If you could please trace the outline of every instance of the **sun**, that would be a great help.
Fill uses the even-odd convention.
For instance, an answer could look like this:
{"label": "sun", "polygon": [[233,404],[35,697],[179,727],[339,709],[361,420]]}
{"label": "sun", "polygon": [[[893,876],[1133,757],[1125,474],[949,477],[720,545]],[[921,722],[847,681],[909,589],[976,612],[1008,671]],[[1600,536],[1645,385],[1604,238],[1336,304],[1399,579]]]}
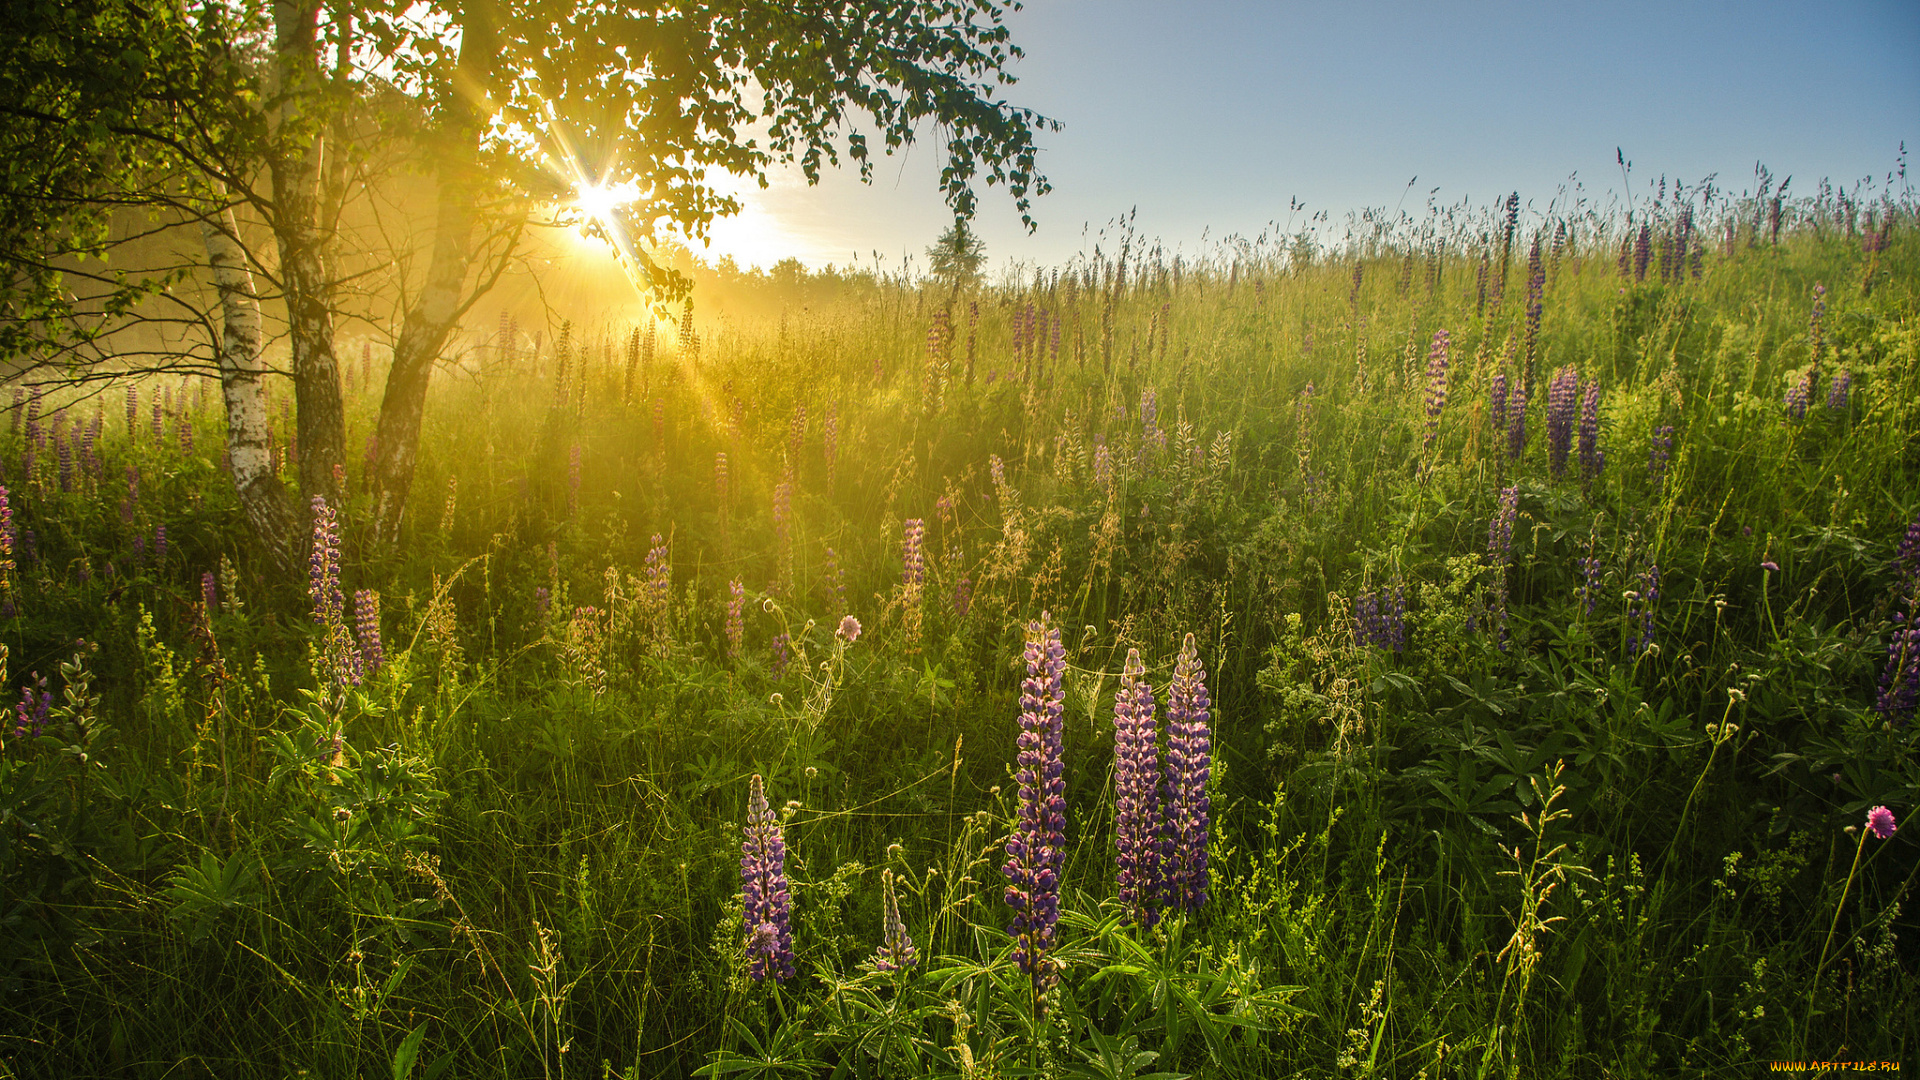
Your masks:
{"label": "sun", "polygon": [[578,187],[574,205],[585,217],[606,224],[611,224],[618,209],[632,200],[631,192],[622,192],[618,186],[606,186],[585,182]]}

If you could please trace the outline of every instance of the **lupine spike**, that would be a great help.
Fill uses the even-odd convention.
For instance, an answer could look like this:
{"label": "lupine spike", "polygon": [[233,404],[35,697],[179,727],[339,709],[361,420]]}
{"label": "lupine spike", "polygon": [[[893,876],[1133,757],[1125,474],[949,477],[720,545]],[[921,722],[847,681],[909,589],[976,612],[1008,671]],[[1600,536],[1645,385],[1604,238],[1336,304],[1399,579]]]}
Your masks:
{"label": "lupine spike", "polygon": [[1165,844],[1163,878],[1167,905],[1196,913],[1207,901],[1210,818],[1210,800],[1207,789],[1211,769],[1210,700],[1193,633],[1185,636],[1169,691],[1167,752],[1164,799],[1167,840]]}
{"label": "lupine spike", "polygon": [[1006,843],[1006,903],[1013,909],[1014,961],[1029,976],[1036,996],[1052,987],[1058,976],[1051,958],[1059,912],[1060,874],[1064,864],[1065,824],[1063,734],[1065,653],[1059,628],[1047,626],[1048,618],[1043,612],[1042,619],[1028,624],[1025,657],[1028,674],[1022,685],[1020,731],[1018,738],[1018,806],[1016,828]]}
{"label": "lupine spike", "polygon": [[756,983],[771,977],[778,982],[794,976],[790,894],[785,869],[785,846],[778,817],[767,801],[762,776],[755,774],[751,777],[746,824],[743,834],[741,866],[745,938],[744,946],[749,962],[749,977]]}
{"label": "lupine spike", "polygon": [[1138,649],[1129,649],[1114,706],[1115,744],[1115,813],[1118,899],[1135,923],[1146,928],[1155,924],[1163,891],[1160,854],[1162,811],[1160,796],[1160,764],[1155,702]]}

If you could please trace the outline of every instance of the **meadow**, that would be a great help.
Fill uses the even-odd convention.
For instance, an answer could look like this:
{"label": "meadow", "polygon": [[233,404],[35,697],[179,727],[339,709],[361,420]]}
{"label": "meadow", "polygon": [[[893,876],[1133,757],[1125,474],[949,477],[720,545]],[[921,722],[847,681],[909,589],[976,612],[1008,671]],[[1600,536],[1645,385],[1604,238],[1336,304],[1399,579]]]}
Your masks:
{"label": "meadow", "polygon": [[[291,580],[251,549],[223,463],[217,389],[174,377],[87,388],[15,386],[0,447],[7,719],[0,762],[0,1076],[1638,1077],[1755,1075],[1774,1061],[1908,1062],[1920,1031],[1914,886],[1920,629],[1920,223],[1910,189],[1875,198],[1666,195],[1629,214],[1480,212],[1361,224],[1335,245],[1282,235],[1181,258],[1122,231],[1074,264],[970,285],[857,272],[807,278],[804,302],[761,279],[763,317],[713,318],[696,302],[636,326],[557,308],[540,332],[481,315],[433,392],[405,543],[389,552],[366,541],[366,496],[315,506],[310,574]],[[373,344],[347,365],[350,446],[371,432],[385,359]],[[285,402],[274,420],[285,478],[296,476]]]}

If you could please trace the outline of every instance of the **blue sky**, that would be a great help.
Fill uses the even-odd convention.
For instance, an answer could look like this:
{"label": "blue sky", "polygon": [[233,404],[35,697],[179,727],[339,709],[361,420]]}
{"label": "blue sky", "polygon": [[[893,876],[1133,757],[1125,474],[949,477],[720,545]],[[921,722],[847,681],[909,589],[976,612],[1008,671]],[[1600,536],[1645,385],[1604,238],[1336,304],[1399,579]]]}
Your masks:
{"label": "blue sky", "polygon": [[[1090,247],[1094,231],[1134,207],[1139,231],[1192,254],[1203,236],[1253,235],[1275,220],[1286,224],[1293,198],[1340,221],[1348,211],[1400,203],[1418,214],[1435,186],[1438,201],[1483,204],[1513,189],[1542,206],[1575,173],[1591,198],[1622,190],[1616,146],[1632,161],[1635,188],[1663,174],[1693,183],[1711,172],[1735,192],[1752,186],[1756,161],[1807,195],[1822,176],[1844,185],[1892,171],[1902,139],[1920,150],[1920,3],[1312,3],[1108,0],[1037,0],[1007,18],[1024,56],[1006,99],[1064,122],[1065,130],[1043,135],[1041,164],[1055,190],[1034,203],[1039,232],[1026,236],[1004,190],[985,189],[976,225],[996,269],[1010,259],[1053,266]],[[780,174],[739,220],[723,223],[706,255],[765,265],[790,255],[810,265],[871,263],[875,249],[896,269],[904,252],[923,264],[923,250],[950,220],[937,192],[938,147],[927,137],[904,158],[879,159],[871,187],[844,170],[809,189],[794,170]]]}

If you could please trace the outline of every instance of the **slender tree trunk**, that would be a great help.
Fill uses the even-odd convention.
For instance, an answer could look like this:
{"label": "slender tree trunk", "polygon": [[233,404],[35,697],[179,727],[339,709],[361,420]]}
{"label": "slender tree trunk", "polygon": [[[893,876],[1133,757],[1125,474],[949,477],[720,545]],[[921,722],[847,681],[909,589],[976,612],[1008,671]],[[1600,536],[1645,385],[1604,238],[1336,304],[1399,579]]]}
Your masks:
{"label": "slender tree trunk", "polygon": [[[475,261],[471,245],[478,218],[474,206],[480,183],[479,140],[484,119],[464,92],[448,103],[437,175],[435,239],[424,287],[405,316],[395,347],[376,435],[374,478],[374,534],[377,542],[388,546],[397,543],[418,460],[424,408],[434,365],[467,304],[466,281]],[[490,87],[495,37],[487,4],[474,4],[467,9],[458,66],[470,86]]]}
{"label": "slender tree trunk", "polygon": [[282,573],[292,572],[296,518],[273,468],[269,446],[268,417],[261,356],[263,333],[261,312],[231,209],[223,209],[202,219],[202,228],[215,285],[221,303],[222,331],[218,346],[218,361],[228,421],[227,448],[237,497],[252,534]]}
{"label": "slender tree trunk", "polygon": [[278,0],[274,6],[278,116],[274,144],[268,156],[276,207],[274,229],[279,246],[290,339],[297,414],[297,447],[302,494],[340,497],[335,471],[345,460],[344,414],[335,348],[331,285],[323,264],[324,233],[321,227],[319,183],[324,150],[323,127],[316,107],[325,89],[318,65],[317,34],[318,5],[307,0]]}

